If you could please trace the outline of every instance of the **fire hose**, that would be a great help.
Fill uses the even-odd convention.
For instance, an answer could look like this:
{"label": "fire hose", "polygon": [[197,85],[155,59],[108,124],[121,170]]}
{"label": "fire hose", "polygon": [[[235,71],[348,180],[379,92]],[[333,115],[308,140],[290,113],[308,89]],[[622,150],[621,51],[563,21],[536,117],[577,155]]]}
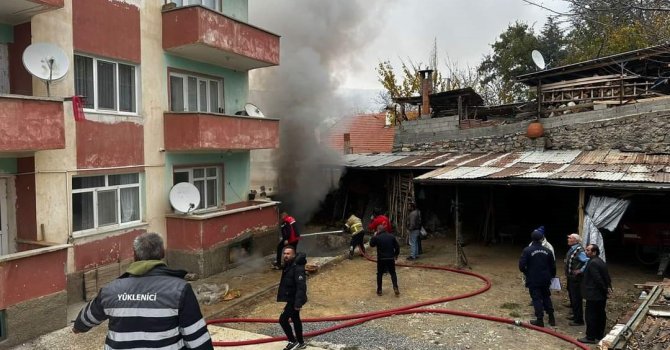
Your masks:
{"label": "fire hose", "polygon": [[[484,282],[484,286],[474,291],[458,295],[434,299],[393,309],[348,315],[313,318],[305,318],[301,320],[306,323],[318,323],[323,322],[346,321],[332,326],[317,330],[306,332],[303,337],[312,337],[361,324],[373,320],[398,315],[425,313],[440,314],[447,314],[515,325],[532,330],[544,333],[570,343],[584,350],[589,350],[590,348],[571,337],[548,328],[535,326],[518,320],[451,309],[428,309],[423,307],[436,304],[467,298],[486,292],[491,288],[491,281],[486,277],[471,271],[462,270],[441,266],[417,264],[407,264],[397,263],[396,266],[446,271],[472,276]],[[237,341],[214,341],[213,345],[219,347],[227,347],[259,344],[287,340],[286,336],[275,337]],[[206,324],[241,323],[276,323],[277,319],[259,318],[226,318],[210,320]],[[366,259],[372,262],[377,261],[365,254]]]}

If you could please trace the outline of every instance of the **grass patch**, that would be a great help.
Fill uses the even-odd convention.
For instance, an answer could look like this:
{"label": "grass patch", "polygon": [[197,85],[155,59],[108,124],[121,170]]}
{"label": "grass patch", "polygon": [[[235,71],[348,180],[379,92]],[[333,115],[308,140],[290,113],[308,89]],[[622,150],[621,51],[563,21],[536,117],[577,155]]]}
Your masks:
{"label": "grass patch", "polygon": [[520,305],[516,303],[503,303],[500,307],[500,308],[505,309],[516,309],[520,307]]}

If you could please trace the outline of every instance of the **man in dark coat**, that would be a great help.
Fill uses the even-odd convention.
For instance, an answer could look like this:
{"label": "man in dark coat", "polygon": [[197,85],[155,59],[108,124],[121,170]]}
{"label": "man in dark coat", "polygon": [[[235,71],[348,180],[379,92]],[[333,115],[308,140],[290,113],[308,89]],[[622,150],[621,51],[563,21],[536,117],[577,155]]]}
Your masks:
{"label": "man in dark coat", "polygon": [[[300,311],[302,307],[307,301],[307,292],[305,268],[306,260],[306,255],[303,253],[296,254],[295,247],[288,245],[283,250],[283,270],[278,290],[277,299],[278,302],[286,302],[285,307],[279,318],[279,323],[288,339],[288,343],[284,350],[305,349],[306,345],[303,338],[303,332],[302,323],[300,317]],[[294,334],[288,319],[292,320],[295,330],[295,336]]]}
{"label": "man in dark coat", "polygon": [[532,241],[531,245],[525,248],[522,253],[519,263],[519,270],[526,276],[526,286],[529,290],[533,303],[536,319],[529,322],[534,326],[544,327],[544,311],[546,311],[549,317],[549,325],[555,326],[554,310],[550,296],[550,288],[551,279],[556,276],[556,268],[554,258],[550,250],[542,246],[542,242],[543,235],[535,230],[531,235]]}
{"label": "man in dark coat", "polygon": [[606,301],[608,296],[608,292],[612,290],[611,281],[606,264],[599,256],[600,250],[598,246],[594,244],[590,244],[585,249],[586,253],[589,258],[584,274],[581,286],[582,288],[582,295],[586,301],[585,311],[586,329],[586,336],[578,340],[583,343],[595,343],[604,337],[606,322]]}
{"label": "man in dark coat", "polygon": [[384,225],[382,224],[377,226],[376,234],[370,239],[370,247],[377,247],[377,293],[380,297],[382,294],[382,277],[384,272],[388,272],[391,277],[393,288],[396,296],[399,296],[400,292],[399,291],[397,277],[395,269],[395,261],[399,257],[400,249],[398,242],[394,236],[387,232]]}

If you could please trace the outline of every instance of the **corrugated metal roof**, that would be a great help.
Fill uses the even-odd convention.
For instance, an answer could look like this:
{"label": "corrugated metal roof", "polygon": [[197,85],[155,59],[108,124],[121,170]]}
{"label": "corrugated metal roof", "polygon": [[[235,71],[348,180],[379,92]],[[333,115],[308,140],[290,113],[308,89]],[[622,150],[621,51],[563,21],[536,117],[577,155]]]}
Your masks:
{"label": "corrugated metal roof", "polygon": [[431,181],[470,180],[477,179],[481,182],[488,180],[540,179],[560,181],[576,180],[580,181],[621,182],[644,184],[649,183],[670,184],[670,155],[654,155],[614,150],[578,151],[580,150],[558,151],[538,151],[499,153],[464,153],[446,152],[349,155],[345,157],[345,166],[353,168],[392,168],[399,169],[432,168],[436,169],[415,178],[420,181]]}

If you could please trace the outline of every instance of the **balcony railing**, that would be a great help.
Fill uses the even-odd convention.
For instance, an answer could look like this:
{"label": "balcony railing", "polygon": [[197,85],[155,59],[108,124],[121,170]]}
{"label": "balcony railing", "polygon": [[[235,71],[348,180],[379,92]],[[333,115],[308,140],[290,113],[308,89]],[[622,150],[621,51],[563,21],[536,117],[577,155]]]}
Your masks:
{"label": "balcony railing", "polygon": [[65,149],[64,114],[64,104],[61,99],[49,98],[41,98],[18,95],[0,95],[0,153],[32,152],[41,150],[58,149]]}
{"label": "balcony railing", "polygon": [[275,119],[244,116],[237,116],[197,113],[178,112],[165,112],[164,117],[164,126],[165,148],[168,151],[228,150],[276,149],[279,145],[279,121]]}
{"label": "balcony railing", "polygon": [[163,39],[163,49],[175,55],[236,70],[247,71],[253,69],[279,65],[279,36],[204,7],[195,5],[180,7],[164,11],[162,15]]}

